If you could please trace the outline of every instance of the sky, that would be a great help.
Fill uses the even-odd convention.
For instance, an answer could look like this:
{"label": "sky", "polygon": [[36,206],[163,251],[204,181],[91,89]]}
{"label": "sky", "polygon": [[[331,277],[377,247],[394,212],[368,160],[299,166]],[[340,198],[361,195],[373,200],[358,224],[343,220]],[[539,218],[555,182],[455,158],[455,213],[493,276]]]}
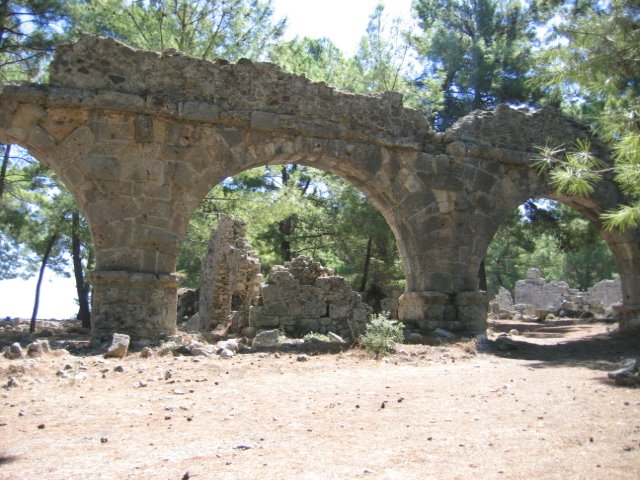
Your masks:
{"label": "sky", "polygon": [[[378,0],[273,0],[276,20],[287,16],[287,28],[284,35],[285,41],[296,37],[329,38],[349,57],[356,52],[361,38],[365,35],[369,18],[378,3],[386,3],[385,12],[393,16],[409,17],[411,0],[390,0],[386,2]],[[77,300],[73,278],[61,278],[48,271],[42,284],[38,319],[66,319],[73,318],[77,312]],[[11,317],[30,318],[33,308],[33,300],[37,278],[26,280],[10,280],[0,281],[0,318]]]}

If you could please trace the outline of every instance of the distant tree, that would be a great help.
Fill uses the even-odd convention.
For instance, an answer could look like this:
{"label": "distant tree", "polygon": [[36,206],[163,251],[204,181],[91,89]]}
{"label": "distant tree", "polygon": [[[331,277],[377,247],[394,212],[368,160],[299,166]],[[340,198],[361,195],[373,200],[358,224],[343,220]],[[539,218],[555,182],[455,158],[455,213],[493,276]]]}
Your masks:
{"label": "distant tree", "polygon": [[172,48],[192,56],[204,59],[224,58],[234,60],[243,57],[258,59],[264,57],[275,40],[280,37],[285,26],[285,20],[273,21],[273,8],[271,0],[165,0],[139,1],[113,0],[69,0],[69,8],[73,18],[72,33],[86,32],[108,35],[135,47],[159,51]]}
{"label": "distant tree", "polygon": [[476,109],[494,108],[498,103],[530,104],[536,101],[537,90],[524,81],[532,67],[531,62],[535,38],[535,29],[538,12],[533,2],[486,0],[416,0],[413,5],[422,32],[411,37],[424,66],[422,81],[439,81],[444,97],[443,108],[439,111],[435,124],[436,129],[443,130],[449,127],[459,118]]}
{"label": "distant tree", "polygon": [[[615,178],[629,198],[628,203],[604,215],[604,222],[609,227],[623,229],[640,225],[640,6],[636,0],[582,0],[573,2],[554,2],[559,23],[550,32],[552,46],[539,55],[538,75],[530,82],[546,89],[549,96],[554,96],[566,112],[589,122],[597,134],[611,145],[613,152]],[[577,195],[587,195],[608,169],[590,150],[590,144],[578,141],[575,145],[554,145],[542,146],[539,165],[544,170],[551,170],[551,176],[559,192]]]}

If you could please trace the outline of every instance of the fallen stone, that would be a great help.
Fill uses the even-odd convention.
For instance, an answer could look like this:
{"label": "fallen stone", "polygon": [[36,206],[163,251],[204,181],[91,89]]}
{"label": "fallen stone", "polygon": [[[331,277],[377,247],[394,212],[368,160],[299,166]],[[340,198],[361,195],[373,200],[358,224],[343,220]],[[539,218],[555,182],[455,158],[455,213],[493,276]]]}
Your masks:
{"label": "fallen stone", "polygon": [[19,343],[16,342],[5,348],[4,353],[5,357],[10,360],[22,358],[24,357],[24,353]]}
{"label": "fallen stone", "polygon": [[69,375],[63,370],[59,370],[56,372],[56,376],[63,378],[69,378]]}
{"label": "fallen stone", "polygon": [[5,388],[14,388],[19,386],[19,384],[16,379],[15,377],[11,376],[7,382],[5,386]]}
{"label": "fallen stone", "polygon": [[140,355],[143,358],[148,358],[152,356],[153,354],[153,350],[149,347],[145,347],[141,350]]}
{"label": "fallen stone", "polygon": [[124,334],[114,333],[111,343],[104,355],[105,358],[123,358],[127,354],[130,342],[130,337]]}
{"label": "fallen stone", "polygon": [[442,337],[449,339],[455,339],[457,336],[453,333],[448,331],[441,328],[436,328],[435,330],[434,328],[434,333],[439,336]]}
{"label": "fallen stone", "polygon": [[617,385],[621,386],[640,387],[640,360],[632,359],[628,359],[622,362],[622,368],[608,373],[608,377],[614,380]]}
{"label": "fallen stone", "polygon": [[296,359],[299,362],[306,362],[310,359],[308,355],[304,354],[300,355],[298,355]]}
{"label": "fallen stone", "polygon": [[121,365],[117,365],[119,366],[114,367],[113,371],[116,372],[123,373],[124,371],[124,367]]}
{"label": "fallen stone", "polygon": [[31,342],[27,347],[27,355],[30,357],[40,357],[44,355],[44,349],[41,343],[39,342]]}
{"label": "fallen stone", "polygon": [[229,349],[225,348],[219,348],[217,352],[218,355],[224,358],[230,358],[234,356],[235,355],[233,351]]}
{"label": "fallen stone", "polygon": [[520,332],[516,329],[511,329],[509,332],[510,335],[520,335]]}
{"label": "fallen stone", "polygon": [[280,333],[278,329],[269,330],[258,333],[253,340],[252,344],[254,348],[271,348],[277,346]]}
{"label": "fallen stone", "polygon": [[423,336],[419,333],[414,332],[409,334],[407,338],[407,342],[411,344],[422,344],[423,340]]}
{"label": "fallen stone", "polygon": [[234,353],[238,351],[239,347],[238,343],[236,339],[227,339],[229,340],[219,341],[217,342],[216,347],[219,349],[224,349],[229,350]]}

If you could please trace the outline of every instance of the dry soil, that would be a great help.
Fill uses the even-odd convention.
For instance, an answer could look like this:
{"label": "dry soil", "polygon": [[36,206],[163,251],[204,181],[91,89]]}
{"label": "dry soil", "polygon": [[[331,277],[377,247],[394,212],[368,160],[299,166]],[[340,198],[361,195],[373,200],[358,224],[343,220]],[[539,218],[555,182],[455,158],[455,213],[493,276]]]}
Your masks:
{"label": "dry soil", "polygon": [[[219,357],[142,357],[134,352],[117,361],[79,349],[73,354],[57,351],[32,360],[0,360],[0,479],[396,479],[640,479],[640,389],[616,387],[606,376],[622,359],[639,355],[639,337],[611,335],[616,324],[559,320],[542,325],[505,321],[493,325],[489,337],[516,327],[523,334],[513,335],[517,350],[477,349],[474,340],[453,342],[438,346],[400,345],[395,355],[377,360],[357,349],[340,353],[303,356],[296,352],[268,352],[243,354],[227,359]],[[84,340],[58,328],[49,340],[82,345]],[[5,333],[4,342],[15,340]]]}

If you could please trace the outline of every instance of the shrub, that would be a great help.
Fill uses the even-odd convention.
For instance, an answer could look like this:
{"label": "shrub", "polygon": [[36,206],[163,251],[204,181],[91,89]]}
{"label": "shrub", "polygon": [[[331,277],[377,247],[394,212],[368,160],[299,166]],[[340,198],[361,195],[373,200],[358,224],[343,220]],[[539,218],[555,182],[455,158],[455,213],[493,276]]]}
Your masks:
{"label": "shrub", "polygon": [[306,334],[305,334],[303,338],[306,342],[317,340],[315,341],[327,342],[331,342],[331,340],[327,335],[316,332],[310,332]]}
{"label": "shrub", "polygon": [[370,323],[367,325],[365,334],[360,337],[360,345],[368,352],[373,353],[377,357],[388,355],[395,351],[395,344],[403,340],[403,324],[400,322],[389,320],[387,311],[382,313],[372,315]]}

